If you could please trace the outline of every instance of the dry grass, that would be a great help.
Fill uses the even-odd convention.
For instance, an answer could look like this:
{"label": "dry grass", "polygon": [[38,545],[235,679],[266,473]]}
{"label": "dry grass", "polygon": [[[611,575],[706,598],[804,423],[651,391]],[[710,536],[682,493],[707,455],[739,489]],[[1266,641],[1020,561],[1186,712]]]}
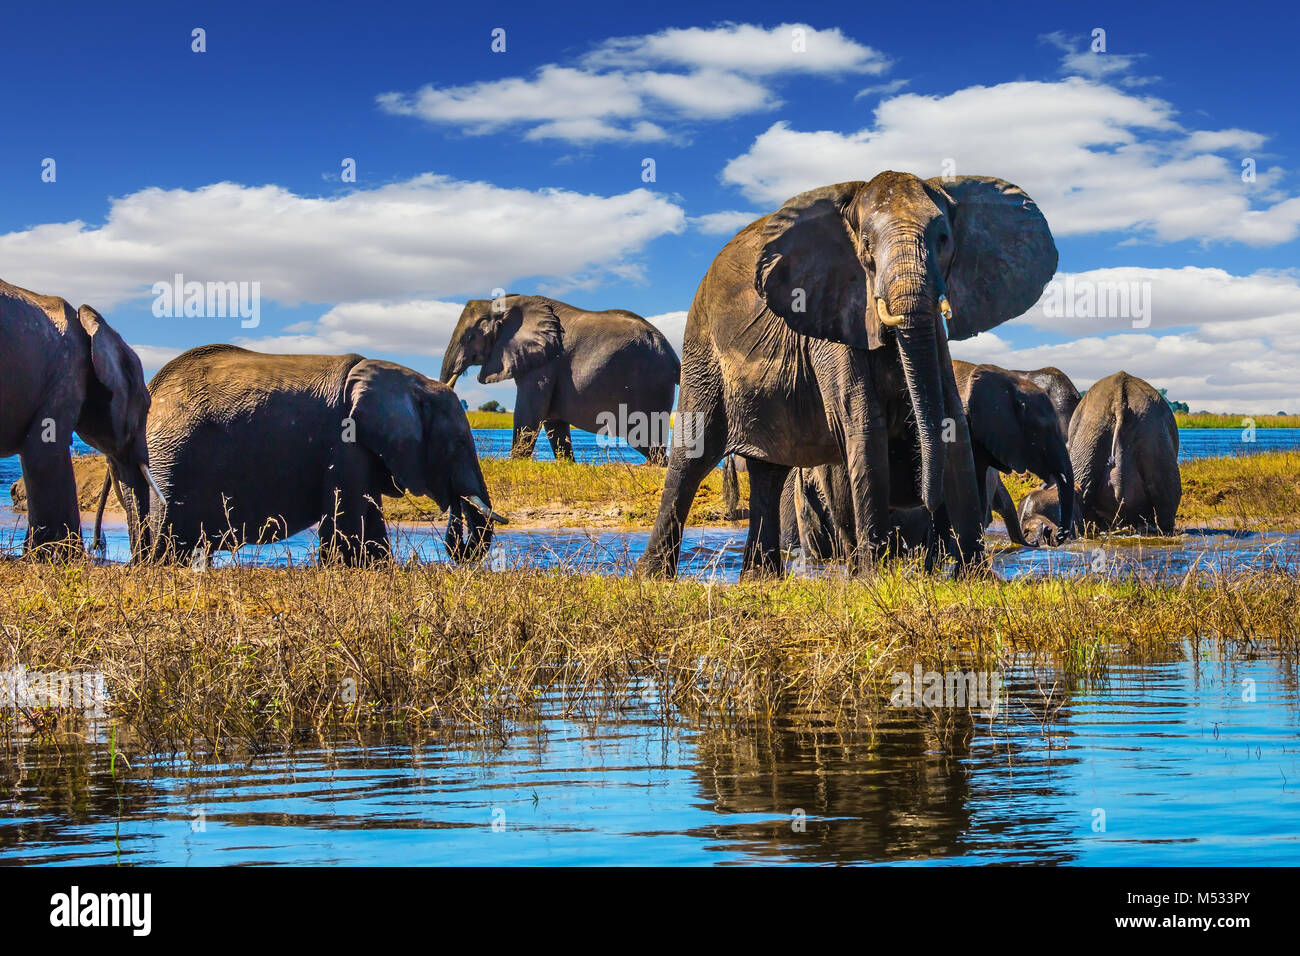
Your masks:
{"label": "dry grass", "polygon": [[0,562],[0,670],[101,669],[107,676],[115,725],[144,748],[203,753],[263,750],[314,734],[377,726],[409,728],[450,723],[499,729],[533,714],[540,693],[560,693],[573,709],[595,712],[618,705],[631,681],[651,681],[663,714],[767,715],[800,707],[842,713],[887,694],[889,674],[921,664],[1043,662],[1075,675],[1100,676],[1112,654],[1169,659],[1190,635],[1254,646],[1269,641],[1293,651],[1300,636],[1300,580],[1281,571],[1191,579],[1170,586],[1101,579],[955,582],[926,577],[907,565],[864,579],[807,579],[714,584],[528,570],[497,572],[437,565],[390,567],[369,570],[228,568],[213,571]]}
{"label": "dry grass", "polygon": [[513,414],[508,412],[487,412],[471,410],[467,412],[470,427],[474,429],[513,429]]}
{"label": "dry grass", "polygon": [[1240,528],[1300,529],[1300,451],[1279,451],[1231,457],[1203,459],[1185,463],[1181,468],[1183,492],[1178,519],[1180,524],[1215,523]]}
{"label": "dry grass", "polygon": [[[602,464],[483,458],[481,464],[494,506],[518,525],[541,524],[565,527],[616,526],[651,526],[658,511],[667,469],[643,464],[610,463]],[[691,521],[693,525],[726,523],[721,471],[715,468],[701,485],[692,508]],[[385,514],[391,521],[435,520],[441,512],[431,500],[407,495],[402,499],[384,499]],[[748,500],[748,474],[738,475],[742,507]]]}

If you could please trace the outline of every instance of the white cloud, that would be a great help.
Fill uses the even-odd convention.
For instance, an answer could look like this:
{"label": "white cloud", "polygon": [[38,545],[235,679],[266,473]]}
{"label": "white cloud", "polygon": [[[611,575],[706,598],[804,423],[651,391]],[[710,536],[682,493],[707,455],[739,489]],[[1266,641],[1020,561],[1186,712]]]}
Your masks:
{"label": "white cloud", "polygon": [[[1262,413],[1300,409],[1300,275],[1267,271],[1238,277],[1217,269],[1185,267],[1178,269],[1106,268],[1068,276],[1075,288],[1118,282],[1148,283],[1151,299],[1150,328],[1134,329],[1128,317],[1067,319],[1046,317],[1038,307],[994,331],[952,345],[953,357],[1015,368],[1035,368],[1054,364],[1068,373],[1081,389],[1122,368],[1196,408],[1223,412]],[[1005,336],[1017,326],[1054,331],[1069,341],[1015,347]]]}
{"label": "white cloud", "polygon": [[957,173],[998,175],[1023,187],[1040,205],[1057,235],[1131,231],[1156,240],[1234,240],[1258,246],[1286,242],[1300,235],[1300,199],[1280,191],[1281,169],[1259,169],[1255,183],[1241,182],[1240,154],[1224,156],[1210,150],[1262,144],[1263,136],[1245,131],[1189,132],[1180,126],[1170,103],[1075,78],[1050,82],[1026,81],[967,88],[944,96],[902,95],[884,101],[876,108],[873,125],[856,132],[798,131],[781,121],[756,138],[749,150],[727,163],[722,179],[739,187],[749,199],[772,206],[808,188],[849,179],[868,179],[882,169],[910,170],[924,176],[942,174],[946,160],[954,162]]}
{"label": "white cloud", "polygon": [[781,102],[767,82],[782,74],[879,74],[889,63],[881,53],[845,37],[838,29],[818,30],[805,24],[785,24],[769,29],[747,24],[724,24],[710,28],[668,29],[656,34],[608,39],[574,65],[545,64],[530,77],[515,76],[450,87],[425,86],[413,93],[386,92],[375,98],[384,111],[458,128],[470,135],[485,135],[516,126],[528,127],[524,138],[535,140],[557,139],[584,145],[610,141],[645,142],[675,138],[669,129],[694,120],[724,119],[775,108]]}
{"label": "white cloud", "polygon": [[1116,82],[1127,87],[1145,86],[1160,81],[1161,77],[1144,77],[1133,74],[1133,68],[1144,58],[1145,54],[1122,54],[1110,52],[1102,42],[1102,49],[1096,49],[1097,39],[1091,36],[1077,40],[1057,31],[1041,36],[1040,40],[1052,44],[1063,52],[1060,67],[1063,74],[1083,76],[1096,81]]}
{"label": "white cloud", "polygon": [[838,28],[819,30],[805,24],[785,23],[769,29],[750,24],[725,23],[711,28],[670,28],[651,35],[615,38],[606,41],[584,59],[588,66],[613,68],[658,65],[672,65],[695,69],[718,69],[748,75],[767,75],[798,72],[827,74],[848,73],[879,74],[888,68],[890,60],[880,52],[846,37]]}
{"label": "white cloud", "polygon": [[184,350],[170,347],[143,345],[131,345],[140,359],[147,379]]}
{"label": "white cloud", "polygon": [[300,323],[285,330],[285,334],[259,338],[236,339],[235,344],[258,351],[277,353],[331,354],[353,352],[368,354],[379,352],[441,357],[465,303],[458,301],[412,299],[404,301],[363,301],[343,303],[331,309],[313,322]]}
{"label": "white cloud", "polygon": [[646,317],[647,321],[658,328],[665,336],[676,351],[680,359],[688,311],[683,310],[659,314]]}
{"label": "white cloud", "polygon": [[887,82],[863,88],[854,96],[855,100],[875,95],[885,96],[899,92],[910,84],[910,80],[898,78]]}
{"label": "white cloud", "polygon": [[0,256],[8,280],[103,308],[148,294],[152,284],[182,272],[187,281],[259,281],[263,303],[340,302],[413,296],[452,297],[483,295],[528,277],[629,272],[629,259],[654,238],[686,228],[682,209],[668,200],[644,188],[608,197],[555,189],[510,189],[427,174],[403,182],[328,198],[304,197],[278,186],[249,187],[226,182],[194,190],[150,188],[113,201],[105,224],[94,227],[80,221],[42,225],[0,236]]}
{"label": "white cloud", "polygon": [[766,214],[752,212],[728,210],[711,213],[689,218],[689,223],[700,233],[711,235],[724,235],[729,236],[737,232],[742,228]]}

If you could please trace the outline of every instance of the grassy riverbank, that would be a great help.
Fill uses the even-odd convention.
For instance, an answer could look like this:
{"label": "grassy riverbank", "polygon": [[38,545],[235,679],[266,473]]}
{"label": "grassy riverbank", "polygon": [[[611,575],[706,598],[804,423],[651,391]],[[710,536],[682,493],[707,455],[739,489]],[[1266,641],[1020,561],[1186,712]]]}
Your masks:
{"label": "grassy riverbank", "polygon": [[[617,463],[597,464],[485,458],[480,462],[496,508],[510,517],[517,527],[570,527],[645,528],[654,523],[666,471],[663,467]],[[1183,492],[1178,518],[1179,525],[1272,530],[1300,530],[1300,450],[1192,460],[1181,465]],[[720,471],[714,470],[698,491],[690,522],[697,525],[727,524]],[[430,499],[407,496],[384,499],[385,512],[390,520],[412,522],[439,520],[441,512]],[[103,458],[97,456],[74,459],[82,509],[93,510],[104,472]],[[1007,475],[1006,484],[1016,502],[1039,483],[1034,478]],[[739,475],[741,507],[748,502],[748,478],[744,472]]]}
{"label": "grassy riverbank", "polygon": [[[1293,652],[1300,641],[1300,579],[1269,571],[1156,585],[1100,579],[1001,582],[930,579],[913,567],[895,567],[868,579],[809,579],[713,584],[526,570],[500,571],[432,565],[350,570],[328,568],[191,570],[0,562],[0,672],[98,669],[105,673],[119,739],[139,740],[141,747],[230,752],[290,744],[302,735],[374,724],[436,726],[445,721],[497,729],[531,715],[540,692],[561,692],[577,713],[616,708],[632,685],[664,712],[760,717],[795,706],[836,714],[888,696],[891,675],[919,664],[936,669],[1040,661],[1086,679],[1102,676],[1111,658],[1170,659],[1189,635],[1249,646],[1270,640]],[[0,710],[0,739],[20,721],[54,732],[68,715],[58,710],[25,715]]]}
{"label": "grassy riverbank", "polygon": [[[592,464],[514,459],[482,458],[481,465],[495,508],[508,516],[516,526],[637,528],[653,524],[667,470],[662,467],[621,463]],[[81,510],[94,511],[106,472],[104,457],[96,455],[73,458]],[[691,519],[698,524],[726,524],[726,510],[722,496],[722,474],[714,469],[697,493]],[[431,499],[409,495],[384,498],[384,510],[389,521],[416,522],[441,519],[441,511]],[[21,481],[14,485],[15,510],[25,511],[25,489]],[[744,472],[738,476],[742,509],[748,500],[748,476]],[[120,508],[115,498],[110,498],[110,509]]]}
{"label": "grassy riverbank", "polygon": [[471,429],[513,429],[513,414],[508,412],[496,412],[468,411],[467,415]]}
{"label": "grassy riverbank", "polygon": [[1290,414],[1286,415],[1266,414],[1225,414],[1176,412],[1175,416],[1179,429],[1223,428],[1242,429],[1252,422],[1255,428],[1300,428],[1300,415]]}

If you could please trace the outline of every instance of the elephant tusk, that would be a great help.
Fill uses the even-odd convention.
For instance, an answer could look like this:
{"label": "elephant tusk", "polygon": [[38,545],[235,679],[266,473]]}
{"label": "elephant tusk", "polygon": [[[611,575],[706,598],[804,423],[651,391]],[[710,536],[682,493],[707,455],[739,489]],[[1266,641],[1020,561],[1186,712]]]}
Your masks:
{"label": "elephant tusk", "polygon": [[454,373],[449,379],[446,384],[450,388],[454,390],[457,381],[460,376],[460,373]]}
{"label": "elephant tusk", "polygon": [[953,315],[953,311],[946,295],[941,295],[938,301],[940,312],[945,322],[951,322]]}
{"label": "elephant tusk", "polygon": [[139,467],[142,474],[159,499],[164,506],[168,505],[166,499],[152,475],[147,465],[141,463]]}
{"label": "elephant tusk", "polygon": [[493,521],[500,524],[509,524],[509,520],[493,510],[478,496],[468,496],[463,499],[473,506],[483,515]]}
{"label": "elephant tusk", "polygon": [[876,298],[876,307],[878,317],[881,323],[887,326],[894,327],[898,326],[904,321],[904,316],[895,316],[890,313],[883,298]]}

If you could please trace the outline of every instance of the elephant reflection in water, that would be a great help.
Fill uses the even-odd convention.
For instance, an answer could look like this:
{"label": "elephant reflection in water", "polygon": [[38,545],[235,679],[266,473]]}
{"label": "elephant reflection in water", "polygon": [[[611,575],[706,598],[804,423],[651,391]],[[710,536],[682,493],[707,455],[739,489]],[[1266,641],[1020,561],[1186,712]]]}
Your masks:
{"label": "elephant reflection in water", "polygon": [[[990,798],[1003,799],[978,782],[977,768],[1001,769],[1014,764],[1015,753],[1005,753],[1001,739],[991,750],[986,722],[963,708],[931,709],[891,708],[868,725],[786,720],[747,732],[733,727],[712,729],[698,738],[696,772],[702,794],[720,817],[696,834],[760,859],[777,858],[809,863],[840,863],[913,860],[968,855],[979,851],[974,808]],[[1047,821],[1035,844],[1035,857],[1045,862],[1069,863],[1076,856],[1067,849],[1072,828],[1062,823],[1057,833]],[[1028,700],[1029,711],[1018,716],[1037,727],[1037,711],[1050,716],[1063,698]],[[727,822],[730,815],[760,815],[762,822]],[[1040,783],[1033,798],[1044,797]],[[1023,746],[1007,740],[1014,752]]]}

